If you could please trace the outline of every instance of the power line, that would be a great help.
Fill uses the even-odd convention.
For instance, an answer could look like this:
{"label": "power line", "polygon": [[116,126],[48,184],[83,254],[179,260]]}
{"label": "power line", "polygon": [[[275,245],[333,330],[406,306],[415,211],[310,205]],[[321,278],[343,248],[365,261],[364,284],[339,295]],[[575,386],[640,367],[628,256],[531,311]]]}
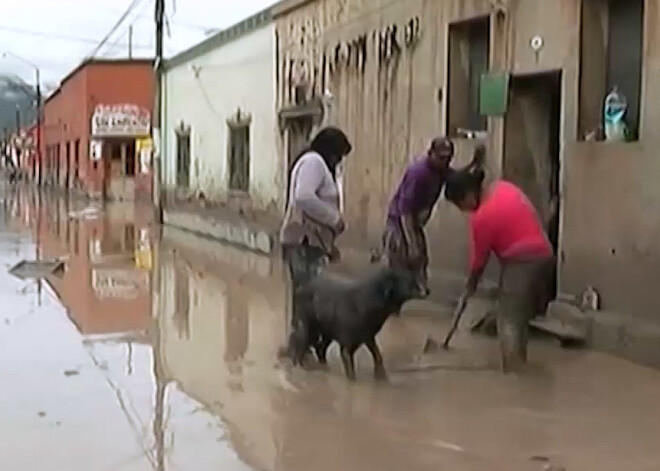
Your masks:
{"label": "power line", "polygon": [[[129,44],[124,44],[120,43],[120,41],[134,25],[140,19],[141,15],[143,15],[145,8],[149,6],[150,2],[145,2],[142,6],[129,24],[117,39],[116,41],[109,45],[108,50],[107,48],[105,54],[112,52],[115,48],[120,47],[125,47]],[[149,46],[144,47],[144,49],[148,48],[150,49],[154,47],[151,43]]]}
{"label": "power line", "polygon": [[124,21],[129,15],[143,0],[133,0],[108,33],[99,43],[94,49],[87,57],[88,58],[94,57],[103,46],[121,25]]}
{"label": "power line", "polygon": [[[85,43],[94,44],[98,44],[98,39],[88,38],[66,35],[55,33],[44,32],[12,27],[10,26],[0,25],[0,31],[6,31],[10,33],[19,34],[28,36],[41,37],[65,41]],[[137,45],[136,48],[146,48],[152,46],[142,45]]]}

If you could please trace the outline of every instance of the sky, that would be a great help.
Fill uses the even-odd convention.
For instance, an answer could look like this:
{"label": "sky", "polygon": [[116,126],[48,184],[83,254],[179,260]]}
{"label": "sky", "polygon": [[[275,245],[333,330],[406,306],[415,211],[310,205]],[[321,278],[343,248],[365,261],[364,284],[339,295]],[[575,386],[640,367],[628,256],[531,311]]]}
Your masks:
{"label": "sky", "polygon": [[[154,0],[0,0],[0,74],[13,74],[32,84],[35,80],[34,67],[27,65],[25,59],[40,68],[42,84],[53,86],[93,51],[131,4],[136,3],[130,14],[95,57],[115,58],[128,56],[129,26],[133,27],[133,57],[154,57]],[[164,41],[166,58],[171,56],[205,39],[209,33],[226,28],[273,4],[276,0],[165,0],[168,25]],[[25,60],[15,59],[15,55]]]}

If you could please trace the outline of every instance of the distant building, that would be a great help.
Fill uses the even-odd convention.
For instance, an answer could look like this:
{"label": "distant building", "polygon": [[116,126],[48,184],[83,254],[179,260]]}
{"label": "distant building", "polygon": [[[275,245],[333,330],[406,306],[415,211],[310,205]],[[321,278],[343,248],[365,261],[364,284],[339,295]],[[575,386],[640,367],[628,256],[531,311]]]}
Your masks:
{"label": "distant building", "polygon": [[89,59],[81,64],[62,80],[60,87],[47,98],[44,104],[44,135],[42,141],[42,182],[85,194],[91,197],[124,200],[147,199],[151,197],[152,179],[151,156],[149,152],[140,152],[141,148],[151,149],[148,144],[151,131],[151,116],[154,98],[154,77],[152,60],[123,60]]}
{"label": "distant building", "polygon": [[207,203],[229,203],[241,209],[279,213],[283,205],[283,180],[284,168],[280,157],[275,108],[275,31],[269,10],[265,10],[226,30],[220,32],[166,62],[163,78],[162,165],[163,188],[169,197],[178,200],[200,197]]}
{"label": "distant building", "polygon": [[22,177],[30,180],[34,178],[36,174],[38,166],[38,153],[37,142],[38,126],[35,124],[29,127],[21,129],[20,132],[12,134],[9,140],[9,148],[8,155],[11,160],[12,164],[20,173]]}

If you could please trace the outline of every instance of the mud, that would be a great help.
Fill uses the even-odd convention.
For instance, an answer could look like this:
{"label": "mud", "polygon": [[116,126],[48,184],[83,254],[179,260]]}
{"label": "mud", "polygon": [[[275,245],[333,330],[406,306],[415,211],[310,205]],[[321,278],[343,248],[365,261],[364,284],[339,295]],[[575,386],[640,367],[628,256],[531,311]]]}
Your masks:
{"label": "mud", "polygon": [[277,361],[276,354],[285,337],[288,300],[284,272],[278,261],[167,230],[161,240],[147,208],[111,204],[102,212],[86,218],[68,218],[85,207],[53,197],[38,198],[28,191],[7,191],[0,220],[0,261],[7,269],[22,259],[67,257],[65,275],[42,282],[20,280],[1,271],[0,288],[4,308],[0,324],[0,376],[4,385],[0,403],[3,469],[91,471],[184,470],[390,470],[521,471],[550,469],[614,471],[650,471],[660,469],[660,407],[660,374],[598,353],[560,349],[556,344],[537,340],[530,347],[531,368],[524,375],[502,376],[498,370],[494,340],[458,332],[450,351],[419,358],[426,335],[441,338],[450,324],[447,308],[426,302],[409,306],[402,315],[387,324],[379,339],[391,381],[387,384],[374,383],[369,353],[359,352],[357,384],[345,382],[336,350],[332,350],[329,368],[303,371]]}

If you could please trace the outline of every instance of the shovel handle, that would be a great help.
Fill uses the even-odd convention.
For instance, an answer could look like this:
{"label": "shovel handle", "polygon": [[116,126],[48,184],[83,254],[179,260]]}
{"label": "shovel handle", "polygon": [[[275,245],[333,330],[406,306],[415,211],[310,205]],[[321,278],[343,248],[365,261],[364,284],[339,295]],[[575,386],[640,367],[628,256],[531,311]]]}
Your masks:
{"label": "shovel handle", "polygon": [[449,344],[458,327],[459,324],[467,305],[467,298],[464,294],[460,299],[458,304],[454,312],[452,325],[443,343],[443,349],[449,349]]}

